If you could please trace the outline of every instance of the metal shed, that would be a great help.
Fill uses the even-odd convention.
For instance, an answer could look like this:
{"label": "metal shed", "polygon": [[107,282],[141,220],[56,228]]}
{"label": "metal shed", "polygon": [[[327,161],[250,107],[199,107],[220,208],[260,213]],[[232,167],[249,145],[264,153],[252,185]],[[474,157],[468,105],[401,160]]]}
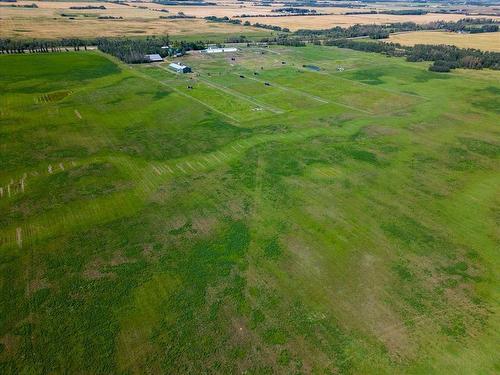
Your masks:
{"label": "metal shed", "polygon": [[150,62],[159,62],[163,61],[163,58],[158,54],[149,54],[144,57]]}
{"label": "metal shed", "polygon": [[169,67],[173,70],[179,73],[188,73],[192,71],[191,68],[181,63],[174,63],[176,62],[169,64]]}

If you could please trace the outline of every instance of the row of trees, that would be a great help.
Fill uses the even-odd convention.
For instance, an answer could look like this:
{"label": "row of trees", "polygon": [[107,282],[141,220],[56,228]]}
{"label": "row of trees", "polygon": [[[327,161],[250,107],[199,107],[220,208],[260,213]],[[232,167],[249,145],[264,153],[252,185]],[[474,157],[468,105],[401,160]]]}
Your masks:
{"label": "row of trees", "polygon": [[424,30],[444,30],[454,32],[461,32],[459,31],[474,33],[491,32],[495,32],[499,29],[497,21],[492,19],[486,18],[466,18],[453,22],[437,21],[427,24],[419,26]]}
{"label": "row of trees", "polygon": [[392,56],[404,56],[407,48],[396,43],[376,43],[362,42],[350,39],[330,39],[332,40],[327,40],[322,44],[329,46],[334,46],[342,48],[346,48],[366,52],[373,52],[380,53]]}
{"label": "row of trees", "polygon": [[328,29],[318,30],[306,30],[302,29],[295,32],[295,35],[302,36],[314,36],[326,39],[341,38],[349,38],[366,36],[375,39],[387,38],[390,33],[410,31],[429,30],[445,30],[455,32],[461,31],[470,32],[491,32],[498,31],[498,24],[495,20],[483,18],[474,19],[468,18],[453,22],[438,21],[420,25],[413,22],[408,22],[394,23],[383,25],[356,25],[346,28],[336,27]]}
{"label": "row of trees", "polygon": [[321,16],[330,15],[333,13],[320,13],[313,11],[315,12],[307,13],[281,13],[277,14],[277,13],[255,14],[243,14],[233,17],[242,18],[249,18],[253,17],[266,18],[275,18],[286,17],[301,16],[305,15],[312,16]]}
{"label": "row of trees", "polygon": [[205,17],[205,19],[212,22],[227,23],[246,26],[251,26],[259,28],[267,29],[280,32],[287,32],[291,31],[287,28],[283,28],[279,26],[256,23],[252,24],[248,21],[243,22],[239,19],[232,19],[226,16],[222,17],[210,16],[207,17]]}
{"label": "row of trees", "polygon": [[150,37],[137,39],[115,38],[100,38],[96,40],[96,44],[99,50],[112,55],[127,63],[133,64],[147,62],[145,55],[150,54],[158,54],[163,57],[183,54],[189,50],[198,50],[206,48],[205,43],[201,41],[190,42],[182,41],[170,41],[169,36],[165,37]]}
{"label": "row of trees", "polygon": [[165,5],[180,5],[199,6],[209,6],[218,5],[215,3],[196,0],[153,0],[153,4],[154,3]]}
{"label": "row of trees", "polygon": [[270,44],[298,47],[302,47],[306,45],[305,42],[298,38],[292,37],[291,37],[287,34],[281,34],[276,37],[275,37],[264,38],[260,39],[260,42]]}
{"label": "row of trees", "polygon": [[271,12],[284,13],[299,14],[303,15],[304,14],[316,14],[317,12],[316,10],[312,9],[302,8],[288,7],[285,7],[281,8],[276,8],[271,10]]}
{"label": "row of trees", "polygon": [[308,30],[302,29],[295,32],[294,35],[305,37],[317,37],[327,39],[360,37],[367,36],[375,39],[388,38],[390,31],[386,25],[354,25],[347,28],[343,28],[338,26],[327,30]]}
{"label": "row of trees", "polygon": [[400,10],[386,10],[378,11],[374,10],[368,11],[361,11],[347,12],[344,14],[348,15],[352,15],[373,14],[379,14],[400,15],[424,15],[428,13],[428,11],[427,10],[419,9],[404,9]]}
{"label": "row of trees", "polygon": [[70,6],[69,9],[76,10],[105,10],[106,8],[106,7],[102,5],[100,6],[87,5],[89,6]]}
{"label": "row of trees", "polygon": [[38,8],[38,5],[35,3],[31,3],[33,4],[22,4],[18,5],[16,4],[8,5],[8,7],[21,8]]}
{"label": "row of trees", "polygon": [[434,62],[428,70],[443,72],[447,72],[454,68],[477,69],[487,68],[500,70],[500,53],[482,51],[475,49],[466,49],[445,45],[423,45],[419,44],[411,47],[393,43],[371,43],[345,39],[325,40],[325,45],[335,46],[343,48],[347,48],[367,52],[373,52],[382,53],[391,56],[405,56],[407,60],[411,62],[428,61]]}
{"label": "row of trees", "polygon": [[330,7],[353,8],[360,8],[365,7],[368,5],[357,3],[359,2],[353,3],[349,3],[341,2],[337,3],[333,2],[318,2],[315,0],[300,0],[292,2],[284,2],[283,5],[286,6],[292,6],[297,7],[301,6],[320,7]]}
{"label": "row of trees", "polygon": [[460,68],[471,69],[477,69],[488,68],[500,70],[500,53],[482,51],[475,49],[466,49],[445,45],[415,45],[414,47],[407,49],[407,60],[412,62],[421,61],[434,61],[433,66],[446,66],[450,69]]}
{"label": "row of trees", "polygon": [[[261,28],[271,30],[280,32],[284,32],[288,33],[290,30],[287,28],[283,28],[279,26],[273,25],[263,24],[258,22],[251,25],[254,27]],[[250,24],[247,20],[248,24],[250,25]]]}
{"label": "row of trees", "polygon": [[237,19],[230,19],[230,18],[226,16],[222,17],[210,16],[208,16],[204,19],[212,22],[225,23],[238,24],[238,25],[242,23],[241,20]]}
{"label": "row of trees", "polygon": [[7,38],[5,39],[0,39],[0,53],[3,54],[26,53],[55,52],[65,49],[73,49],[77,51],[81,49],[87,49],[87,46],[92,45],[94,41],[75,38],[68,38],[48,40],[35,39],[33,40],[20,40]]}
{"label": "row of trees", "polygon": [[68,39],[40,40],[30,40],[0,39],[0,54],[57,52],[71,49],[78,51],[82,49],[86,50],[88,46],[96,46],[99,50],[112,55],[127,63],[137,63],[146,62],[145,55],[150,54],[158,54],[163,57],[180,54],[184,54],[186,50],[197,50],[206,48],[205,43],[201,41],[190,42],[184,41],[171,41],[168,36],[165,37],[153,37],[129,39],[127,38],[110,38],[80,39],[76,38]]}

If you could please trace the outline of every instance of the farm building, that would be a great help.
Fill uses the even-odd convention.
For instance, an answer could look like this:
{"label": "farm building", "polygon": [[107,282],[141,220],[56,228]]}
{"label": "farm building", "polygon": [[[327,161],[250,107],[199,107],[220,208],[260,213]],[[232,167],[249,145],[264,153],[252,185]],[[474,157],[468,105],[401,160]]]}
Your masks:
{"label": "farm building", "polygon": [[229,48],[214,48],[210,47],[207,49],[201,51],[204,53],[220,53],[231,52],[235,52],[239,49],[233,47]]}
{"label": "farm building", "polygon": [[168,65],[170,68],[178,73],[189,73],[192,71],[191,68],[181,63],[172,63]]}
{"label": "farm building", "polygon": [[159,62],[163,61],[163,58],[158,54],[147,54],[149,55],[145,55],[145,57],[148,61],[149,62]]}

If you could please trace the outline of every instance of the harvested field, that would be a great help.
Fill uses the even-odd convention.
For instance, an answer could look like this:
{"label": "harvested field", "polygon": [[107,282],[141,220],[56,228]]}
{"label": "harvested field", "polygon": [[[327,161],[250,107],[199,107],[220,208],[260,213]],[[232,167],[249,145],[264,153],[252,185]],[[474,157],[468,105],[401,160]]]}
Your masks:
{"label": "harvested field", "polygon": [[95,37],[97,29],[100,36],[130,36],[153,35],[172,35],[179,36],[196,34],[207,38],[223,34],[237,35],[251,31],[249,35],[266,35],[267,33],[258,29],[219,23],[211,23],[198,19],[189,19],[163,20],[151,18],[147,19],[115,20],[80,19],[71,20],[36,17],[37,18],[17,18],[7,21],[0,30],[0,37],[37,38],[62,38],[73,37],[90,38]]}
{"label": "harvested field", "polygon": [[[198,34],[207,37],[219,34],[227,34],[238,35],[242,33],[249,35],[265,35],[270,33],[264,30],[228,24],[210,23],[202,19],[162,19],[158,17],[171,14],[154,11],[150,9],[143,9],[110,3],[76,3],[54,2],[38,2],[39,9],[1,7],[2,28],[0,26],[0,37],[29,38],[55,38],[74,37],[119,36],[164,35],[168,34],[177,36]],[[93,9],[79,10],[68,9],[72,6],[86,6],[89,5],[97,6],[104,5],[106,10]],[[121,19],[98,19],[99,16],[123,17]],[[161,8],[155,4],[153,8]],[[185,10],[186,14],[190,14],[189,10]]]}
{"label": "harvested field", "polygon": [[[428,23],[434,21],[442,20],[447,21],[456,21],[463,18],[468,18],[463,15],[455,14],[439,14],[411,15],[405,16],[378,14],[367,14],[365,15],[336,15],[314,16],[303,16],[281,17],[274,18],[266,17],[252,17],[243,19],[255,23],[260,23],[274,25],[282,27],[286,27],[291,30],[306,29],[325,29],[337,26],[346,27],[356,24],[380,24],[402,22],[414,22],[420,24]],[[495,18],[500,19],[500,17]]]}
{"label": "harvested field", "polygon": [[[218,2],[216,6],[169,6],[148,2],[121,4],[102,2],[28,1],[24,0],[15,3],[19,5],[35,3],[39,8],[13,8],[1,3],[2,23],[0,30],[0,37],[32,38],[91,37],[97,34],[101,36],[134,36],[168,34],[175,36],[199,35],[205,37],[228,34],[237,35],[244,34],[248,36],[269,35],[270,31],[236,25],[206,22],[202,18],[207,16],[232,17],[244,14],[257,15],[269,14],[278,15],[271,11],[282,5],[274,5],[270,7],[252,5],[248,3],[241,4],[233,2]],[[334,13],[324,16],[249,17],[240,20],[287,27],[292,30],[328,28],[336,26],[346,27],[358,23],[365,24],[413,21],[419,23],[425,23],[438,20],[455,21],[465,16],[454,14],[429,14],[420,16],[371,15],[342,15],[346,12],[366,11],[373,9],[392,9],[390,5],[385,6],[371,6],[364,8],[308,7],[320,13]],[[179,11],[200,19],[159,19],[160,16],[176,15]],[[107,9],[85,9],[79,10],[69,9],[76,6],[80,7],[91,6],[103,6]],[[97,19],[102,16],[114,17],[118,19]],[[168,13],[159,11],[168,9]]]}
{"label": "harvested field", "polygon": [[[153,3],[141,3],[141,5],[153,9],[167,9],[172,15],[181,12],[202,18],[207,16],[228,17],[233,17],[243,15],[278,15],[281,13],[272,12],[273,9],[282,7],[277,5],[269,6],[245,6],[230,4],[223,4],[215,6],[189,6],[175,5],[177,6],[164,5]],[[362,11],[366,11],[368,8],[351,8],[329,7],[308,7],[307,9],[315,10],[319,13],[325,13],[342,14],[346,12]]]}
{"label": "harvested field", "polygon": [[500,52],[500,32],[493,33],[461,34],[449,32],[433,31],[417,31],[419,32],[414,32],[391,34],[388,41],[402,44],[412,46],[416,44],[443,44],[454,45],[461,48],[474,48],[487,51],[493,51]]}

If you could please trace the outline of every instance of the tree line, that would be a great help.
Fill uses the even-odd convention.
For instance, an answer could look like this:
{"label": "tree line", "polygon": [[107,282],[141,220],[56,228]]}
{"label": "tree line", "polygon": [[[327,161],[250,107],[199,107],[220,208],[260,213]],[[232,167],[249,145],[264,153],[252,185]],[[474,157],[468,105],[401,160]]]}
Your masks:
{"label": "tree line", "polygon": [[271,12],[280,13],[288,13],[304,15],[305,14],[316,14],[317,12],[316,10],[312,9],[302,8],[288,7],[285,7],[281,8],[276,8],[271,10]]}
{"label": "tree line", "polygon": [[359,24],[344,28],[338,26],[324,30],[313,30],[301,29],[295,32],[294,35],[309,38],[313,37],[326,39],[345,38],[362,37],[366,36],[375,39],[388,38],[390,31],[386,25],[364,25]]}
{"label": "tree line", "polygon": [[401,15],[424,15],[430,12],[426,11],[428,10],[418,9],[405,9],[401,10],[384,10],[378,11],[374,10],[368,11],[356,11],[343,13],[346,15],[355,15],[376,14]]}
{"label": "tree line", "polygon": [[76,10],[105,10],[106,8],[106,7],[102,5],[100,6],[95,6],[90,5],[86,6],[70,6],[69,9]]}
{"label": "tree line", "polygon": [[491,69],[500,70],[500,53],[496,52],[483,51],[475,49],[466,49],[453,46],[443,45],[428,45],[418,44],[412,47],[402,45],[395,43],[372,43],[346,39],[332,39],[324,42],[325,45],[347,48],[360,51],[381,53],[390,56],[400,56],[405,57],[408,62],[432,61],[433,63],[428,70],[439,72],[448,72],[452,69],[458,68],[475,69],[489,68]]}
{"label": "tree line", "polygon": [[205,42],[199,41],[171,41],[167,35],[166,37],[127,38],[106,38],[84,39],[75,38],[67,39],[39,40],[0,39],[0,54],[31,53],[35,53],[58,52],[71,49],[75,51],[86,50],[88,46],[96,46],[101,51],[114,56],[127,63],[137,63],[148,62],[144,55],[151,54],[158,54],[163,57],[183,54],[189,50],[198,50],[206,48]]}
{"label": "tree line", "polygon": [[281,34],[275,37],[270,37],[262,38],[258,41],[262,43],[281,45],[286,46],[298,47],[302,47],[306,45],[306,43],[302,40],[298,38],[292,37],[291,37],[287,34]]}
{"label": "tree line", "polygon": [[69,38],[45,40],[39,39],[27,40],[23,40],[4,38],[6,39],[0,39],[0,54],[31,53],[57,52],[70,49],[77,51],[81,49],[87,49],[87,46],[94,44],[92,40],[81,39],[77,38]]}
{"label": "tree line", "polygon": [[244,23],[239,19],[231,19],[227,16],[221,17],[212,16],[208,16],[203,19],[213,22],[223,23],[227,23],[246,26],[251,26],[259,28],[267,29],[275,31],[283,32],[287,32],[291,31],[287,28],[283,28],[279,26],[263,24],[258,22],[253,24],[252,25],[249,21],[245,21]]}
{"label": "tree line", "polygon": [[126,63],[131,64],[149,62],[145,56],[149,54],[158,54],[163,57],[183,54],[189,50],[199,50],[207,48],[203,41],[195,41],[191,42],[183,41],[171,41],[167,35],[166,37],[151,37],[135,39],[121,38],[100,38],[96,39],[96,45],[99,50],[114,56]]}
{"label": "tree line", "polygon": [[444,30],[452,32],[460,32],[460,31],[473,33],[490,32],[495,32],[499,29],[497,21],[493,19],[487,18],[465,18],[455,22],[437,21],[429,23],[430,24],[421,25],[421,30]]}
{"label": "tree line", "polygon": [[379,39],[388,38],[391,33],[400,32],[430,30],[444,30],[453,32],[457,32],[461,31],[474,33],[483,32],[494,32],[499,30],[498,22],[494,20],[485,18],[467,18],[452,22],[438,21],[425,24],[417,24],[413,22],[408,22],[394,23],[382,25],[355,25],[345,28],[339,26],[328,29],[321,29],[317,30],[309,29],[303,29],[297,30],[294,34],[299,36],[303,36],[307,37],[314,36],[325,39],[344,38],[348,38],[365,36],[374,39]]}

